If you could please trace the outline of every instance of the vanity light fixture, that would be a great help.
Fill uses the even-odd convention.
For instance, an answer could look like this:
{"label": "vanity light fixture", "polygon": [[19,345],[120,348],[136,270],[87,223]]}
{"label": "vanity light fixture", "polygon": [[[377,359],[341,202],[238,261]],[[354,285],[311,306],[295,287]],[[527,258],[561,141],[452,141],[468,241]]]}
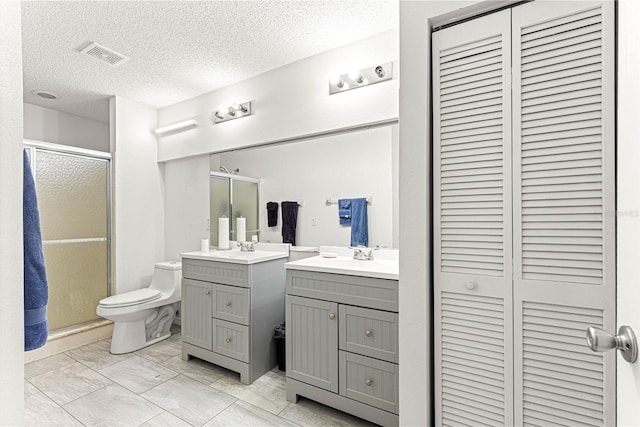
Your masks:
{"label": "vanity light fixture", "polygon": [[330,95],[341,92],[362,87],[392,79],[393,77],[393,61],[357,70],[344,74],[332,76],[329,80],[329,93]]}
{"label": "vanity light fixture", "polygon": [[249,101],[241,103],[234,103],[228,106],[226,105],[220,106],[217,110],[212,113],[212,120],[214,124],[248,116],[253,114],[252,101]]}
{"label": "vanity light fixture", "polygon": [[179,122],[174,123],[166,126],[160,127],[155,130],[155,133],[162,136],[164,134],[175,133],[192,128],[197,126],[197,121],[194,119],[190,119]]}

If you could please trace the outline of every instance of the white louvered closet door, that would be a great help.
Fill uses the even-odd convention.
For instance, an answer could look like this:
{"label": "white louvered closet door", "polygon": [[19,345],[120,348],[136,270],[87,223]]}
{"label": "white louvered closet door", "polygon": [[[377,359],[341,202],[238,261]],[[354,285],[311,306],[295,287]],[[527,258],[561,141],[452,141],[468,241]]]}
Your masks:
{"label": "white louvered closet door", "polygon": [[513,8],[513,43],[514,267],[515,425],[615,426],[615,352],[594,353],[585,346],[585,330],[591,324],[613,332],[615,327],[614,56],[614,3],[610,2],[534,2]]}
{"label": "white louvered closet door", "polygon": [[436,425],[500,426],[513,424],[512,359],[511,187],[510,46],[510,11],[507,10],[433,33],[434,137],[434,271],[435,349]]}

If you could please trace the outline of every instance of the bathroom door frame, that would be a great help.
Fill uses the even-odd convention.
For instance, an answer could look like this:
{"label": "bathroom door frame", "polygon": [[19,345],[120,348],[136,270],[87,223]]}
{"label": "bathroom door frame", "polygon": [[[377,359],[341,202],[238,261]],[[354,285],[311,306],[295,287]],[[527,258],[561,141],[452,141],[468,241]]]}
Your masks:
{"label": "bathroom door frame", "polygon": [[[31,169],[35,172],[35,162],[36,156],[30,155],[38,150],[45,151],[52,153],[106,161],[108,166],[106,175],[107,183],[106,195],[107,203],[107,213],[106,211],[107,225],[106,235],[107,243],[107,296],[112,296],[112,214],[111,210],[112,202],[112,181],[111,177],[112,157],[110,153],[42,141],[29,139],[23,139],[24,148],[29,150]],[[33,173],[34,182],[37,189],[37,174]]]}

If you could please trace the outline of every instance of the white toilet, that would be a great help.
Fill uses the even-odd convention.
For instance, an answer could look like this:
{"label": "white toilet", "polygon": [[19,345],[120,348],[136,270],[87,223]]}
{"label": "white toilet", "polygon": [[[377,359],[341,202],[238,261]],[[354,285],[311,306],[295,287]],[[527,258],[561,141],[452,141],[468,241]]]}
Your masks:
{"label": "white toilet", "polygon": [[101,300],[96,310],[97,315],[114,321],[114,327],[111,346],[111,354],[121,354],[135,351],[170,337],[170,328],[175,316],[178,305],[181,299],[181,262],[173,261],[155,263],[153,279],[149,287],[119,294],[108,297]]}

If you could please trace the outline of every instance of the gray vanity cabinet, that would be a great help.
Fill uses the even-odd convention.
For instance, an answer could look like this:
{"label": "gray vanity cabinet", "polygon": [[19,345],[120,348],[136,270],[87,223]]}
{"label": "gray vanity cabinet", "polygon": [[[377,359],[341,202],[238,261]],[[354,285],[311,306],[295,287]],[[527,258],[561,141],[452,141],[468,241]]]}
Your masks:
{"label": "gray vanity cabinet", "polygon": [[277,365],[276,344],[272,338],[274,329],[284,318],[284,303],[285,285],[284,258],[251,264],[244,264],[188,258],[182,255],[182,302],[181,306],[182,342],[182,358],[187,361],[193,356],[240,373],[240,381],[248,385]]}
{"label": "gray vanity cabinet", "polygon": [[213,285],[212,283],[183,278],[182,283],[181,316],[181,336],[183,341],[205,349],[211,351],[212,347],[212,323],[206,319],[211,319],[212,315],[212,301],[211,297]]}
{"label": "gray vanity cabinet", "polygon": [[296,345],[291,358],[287,357],[287,375],[309,384],[338,394],[339,387],[338,378],[338,303],[300,297],[288,296],[289,318],[287,325],[287,339]]}
{"label": "gray vanity cabinet", "polygon": [[398,280],[393,280],[287,269],[286,328],[287,399],[295,403],[300,395],[381,425],[398,426]]}

